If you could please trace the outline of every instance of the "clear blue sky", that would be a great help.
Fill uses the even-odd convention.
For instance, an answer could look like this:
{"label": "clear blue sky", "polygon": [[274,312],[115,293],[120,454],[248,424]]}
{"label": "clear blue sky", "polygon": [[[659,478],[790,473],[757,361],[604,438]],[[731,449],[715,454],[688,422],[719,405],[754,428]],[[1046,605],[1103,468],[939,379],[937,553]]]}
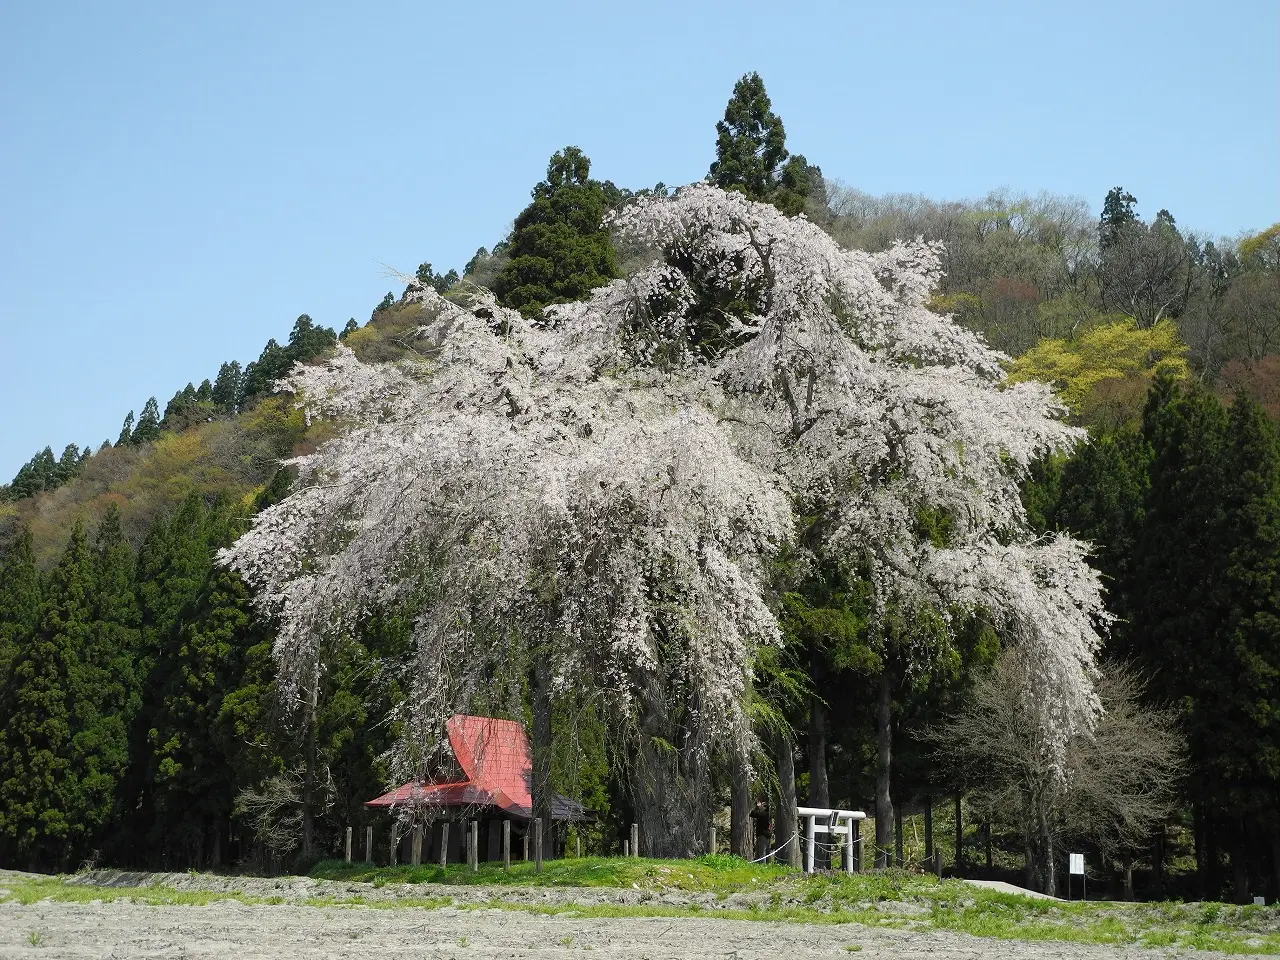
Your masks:
{"label": "clear blue sky", "polygon": [[269,336],[283,340],[298,313],[339,328],[352,315],[363,323],[391,284],[381,263],[409,272],[425,259],[443,270],[501,239],[555,149],[576,143],[593,159],[593,174],[627,186],[686,183],[703,177],[713,153],[714,127],[737,77],[759,70],[788,132],[788,145],[835,178],[869,192],[918,192],[937,198],[973,197],[996,187],[1080,195],[1098,207],[1107,189],[1120,183],[1136,195],[1144,215],[1166,206],[1189,229],[1228,236],[1280,221],[1280,3],[1242,0],[1215,8],[1191,2],[805,3],[795,15],[778,3],[276,3],[47,3],[13,0],[0,11],[0,480],[42,447],[114,439],[126,412],[215,373],[221,360],[253,360]]}

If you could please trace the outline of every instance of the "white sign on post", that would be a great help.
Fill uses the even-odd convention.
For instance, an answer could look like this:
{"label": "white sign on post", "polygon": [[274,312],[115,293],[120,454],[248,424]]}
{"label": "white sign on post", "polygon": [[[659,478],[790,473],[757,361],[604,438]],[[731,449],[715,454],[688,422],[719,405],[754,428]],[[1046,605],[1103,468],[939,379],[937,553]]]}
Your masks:
{"label": "white sign on post", "polygon": [[1079,875],[1083,876],[1085,874],[1084,857],[1082,853],[1069,853],[1069,873],[1072,875]]}

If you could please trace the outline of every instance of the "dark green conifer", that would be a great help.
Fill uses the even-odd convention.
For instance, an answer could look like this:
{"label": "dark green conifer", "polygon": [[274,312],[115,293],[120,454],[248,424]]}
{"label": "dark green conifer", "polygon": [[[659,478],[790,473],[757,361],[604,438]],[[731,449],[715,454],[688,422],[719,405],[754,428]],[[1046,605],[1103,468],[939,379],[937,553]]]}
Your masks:
{"label": "dark green conifer", "polygon": [[66,867],[83,839],[83,807],[73,761],[74,692],[77,652],[91,643],[91,595],[93,587],[93,560],[82,523],[77,523],[63,556],[50,577],[39,628],[20,641],[0,702],[0,841],[7,860],[31,867]]}
{"label": "dark green conifer", "polygon": [[602,184],[590,178],[590,160],[579,148],[571,146],[553,155],[548,165],[547,178],[532,190],[533,201],[516,219],[511,239],[510,260],[492,284],[500,302],[530,317],[538,316],[546,305],[581,299],[594,289],[619,275],[616,256],[609,234],[601,225],[608,206]]}
{"label": "dark green conifer", "polygon": [[146,403],[131,434],[130,442],[135,445],[153,442],[159,438],[161,427],[161,416],[156,398],[151,396]]}
{"label": "dark green conifer", "polygon": [[20,646],[29,642],[39,626],[41,605],[41,582],[35,563],[30,532],[24,525],[17,532],[6,551],[0,555],[0,689],[2,689],[10,667]]}

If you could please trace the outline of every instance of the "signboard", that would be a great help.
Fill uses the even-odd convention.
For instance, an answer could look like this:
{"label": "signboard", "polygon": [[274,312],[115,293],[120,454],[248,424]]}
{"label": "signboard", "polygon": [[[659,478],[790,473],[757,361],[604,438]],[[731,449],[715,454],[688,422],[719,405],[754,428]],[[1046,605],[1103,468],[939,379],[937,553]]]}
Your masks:
{"label": "signboard", "polygon": [[1069,853],[1069,873],[1072,875],[1079,875],[1083,876],[1085,874],[1084,857],[1082,853]]}

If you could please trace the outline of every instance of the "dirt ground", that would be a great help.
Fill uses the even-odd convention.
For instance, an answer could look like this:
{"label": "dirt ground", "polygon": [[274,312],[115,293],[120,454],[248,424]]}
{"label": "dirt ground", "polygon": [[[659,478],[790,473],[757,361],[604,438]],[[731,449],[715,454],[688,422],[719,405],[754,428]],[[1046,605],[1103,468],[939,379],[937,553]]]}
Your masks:
{"label": "dirt ground", "polygon": [[1027,943],[982,939],[945,933],[875,929],[857,925],[808,925],[713,919],[618,918],[605,920],[565,915],[550,916],[497,909],[480,910],[259,905],[222,901],[203,906],[149,906],[122,901],[85,903],[43,902],[34,904],[0,903],[0,958],[187,958],[387,960],[391,958],[580,958],[584,956],[628,958],[720,958],[782,960],[858,955],[899,960],[956,960],[985,957],[1067,960],[1168,955],[1162,951],[1124,950],[1065,943]]}

